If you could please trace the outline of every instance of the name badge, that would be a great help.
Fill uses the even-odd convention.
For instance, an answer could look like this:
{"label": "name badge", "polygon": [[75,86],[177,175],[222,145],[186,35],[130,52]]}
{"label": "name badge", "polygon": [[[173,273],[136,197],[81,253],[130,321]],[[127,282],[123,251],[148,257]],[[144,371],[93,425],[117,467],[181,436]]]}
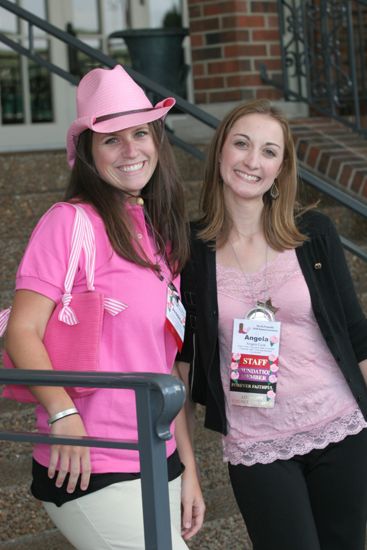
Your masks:
{"label": "name badge", "polygon": [[173,335],[175,339],[179,351],[181,351],[184,338],[186,315],[185,309],[182,303],[178,292],[173,283],[169,283],[167,289],[166,319],[166,326]]}
{"label": "name badge", "polygon": [[230,403],[233,405],[268,408],[274,407],[276,395],[276,388],[279,371],[278,361],[281,323],[274,321],[247,319],[234,319],[232,345],[232,358],[230,368]]}

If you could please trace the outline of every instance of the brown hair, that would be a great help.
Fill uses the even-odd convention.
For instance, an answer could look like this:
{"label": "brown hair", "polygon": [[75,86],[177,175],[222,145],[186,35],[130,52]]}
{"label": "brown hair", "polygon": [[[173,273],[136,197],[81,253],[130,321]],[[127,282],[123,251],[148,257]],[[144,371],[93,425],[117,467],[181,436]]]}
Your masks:
{"label": "brown hair", "polygon": [[284,156],[281,170],[277,178],[277,184],[279,191],[279,197],[273,201],[268,190],[263,197],[264,205],[262,216],[263,229],[266,240],[271,247],[279,251],[296,247],[302,244],[307,238],[297,230],[295,219],[295,212],[299,209],[296,200],[298,183],[296,154],[289,124],[285,116],[266,99],[261,99],[238,105],[226,115],[218,127],[211,142],[206,162],[203,185],[201,192],[200,203],[203,216],[201,220],[202,226],[199,236],[205,241],[215,241],[223,244],[227,239],[232,225],[232,221],[225,205],[223,190],[223,182],[221,178],[218,160],[226,138],[229,132],[238,119],[250,114],[261,114],[269,116],[278,121],[282,128],[284,139]]}
{"label": "brown hair", "polygon": [[[147,222],[151,227],[159,253],[168,263],[174,275],[178,274],[187,260],[189,255],[188,232],[188,225],[185,212],[183,188],[179,178],[172,150],[162,125],[162,120],[149,123],[158,153],[158,161],[157,166],[150,180],[141,192],[144,202],[144,209]],[[104,181],[99,175],[94,165],[92,154],[92,130],[85,130],[79,137],[76,160],[72,170],[65,196],[65,200],[77,200],[91,204],[100,215],[104,223],[111,245],[118,255],[136,264],[158,271],[158,266],[150,261],[145,252],[133,238],[131,222],[127,210],[121,207],[122,203],[130,198],[127,194]]]}

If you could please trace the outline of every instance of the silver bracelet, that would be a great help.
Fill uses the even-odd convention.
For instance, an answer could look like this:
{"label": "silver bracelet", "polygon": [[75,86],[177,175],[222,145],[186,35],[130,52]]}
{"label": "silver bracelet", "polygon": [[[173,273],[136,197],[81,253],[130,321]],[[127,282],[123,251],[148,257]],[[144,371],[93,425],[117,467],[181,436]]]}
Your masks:
{"label": "silver bracelet", "polygon": [[55,414],[48,419],[48,423],[50,426],[57,421],[65,417],[72,415],[79,414],[79,411],[75,408],[70,408],[59,412]]}

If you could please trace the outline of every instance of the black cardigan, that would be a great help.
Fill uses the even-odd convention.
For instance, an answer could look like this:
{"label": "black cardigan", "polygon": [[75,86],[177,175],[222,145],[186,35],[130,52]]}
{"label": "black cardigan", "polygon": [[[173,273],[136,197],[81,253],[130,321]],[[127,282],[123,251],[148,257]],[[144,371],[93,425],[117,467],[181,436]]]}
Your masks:
{"label": "black cardigan", "polygon": [[[334,226],[328,217],[315,210],[311,210],[303,215],[298,224],[299,229],[310,238],[296,249],[298,261],[310,293],[313,311],[321,332],[329,349],[340,368],[365,418],[367,419],[367,388],[357,362],[367,358],[367,320],[358,301],[344,255],[341,243]],[[193,401],[206,406],[205,427],[227,434],[227,428],[223,388],[221,382],[218,337],[218,315],[215,250],[197,238],[198,224],[192,224],[191,259],[183,271],[181,279],[181,289],[183,302],[187,310],[187,319],[184,346],[177,359],[190,363],[190,388]]]}

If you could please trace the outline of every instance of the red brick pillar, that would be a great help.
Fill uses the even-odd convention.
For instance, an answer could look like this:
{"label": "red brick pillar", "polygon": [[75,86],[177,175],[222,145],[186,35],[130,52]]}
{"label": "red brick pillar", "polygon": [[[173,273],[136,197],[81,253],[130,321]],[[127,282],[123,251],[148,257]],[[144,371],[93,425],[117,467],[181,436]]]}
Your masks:
{"label": "red brick pillar", "polygon": [[283,96],[272,87],[262,83],[259,73],[260,64],[265,63],[271,76],[281,72],[279,24],[276,1],[224,0],[187,0],[192,53],[192,66],[195,103],[227,102],[262,97],[277,99]]}

